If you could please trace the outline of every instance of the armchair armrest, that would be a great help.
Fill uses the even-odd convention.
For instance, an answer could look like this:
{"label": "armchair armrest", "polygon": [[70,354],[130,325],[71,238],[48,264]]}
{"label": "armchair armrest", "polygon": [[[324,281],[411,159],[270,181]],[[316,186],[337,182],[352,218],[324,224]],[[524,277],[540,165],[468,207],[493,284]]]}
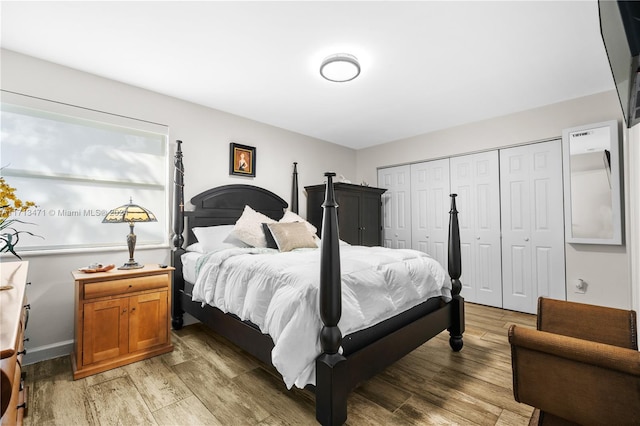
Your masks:
{"label": "armchair armrest", "polygon": [[631,424],[640,418],[640,351],[599,343],[511,325],[508,333],[512,351],[513,382],[514,396],[516,400],[539,408],[543,411],[580,424]]}
{"label": "armchair armrest", "polygon": [[520,327],[514,325],[509,328],[509,341],[511,345],[549,354],[555,356],[620,372],[640,377],[640,351],[619,347],[536,330]]}

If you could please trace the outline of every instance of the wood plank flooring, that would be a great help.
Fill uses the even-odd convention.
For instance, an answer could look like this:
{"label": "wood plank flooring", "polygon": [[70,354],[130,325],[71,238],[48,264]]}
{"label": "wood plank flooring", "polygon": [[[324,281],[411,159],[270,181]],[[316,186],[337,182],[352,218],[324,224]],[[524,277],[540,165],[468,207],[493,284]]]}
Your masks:
{"label": "wood plank flooring", "polygon": [[[74,381],[68,356],[26,366],[29,404],[26,425],[262,425],[316,425],[313,393],[299,389],[287,390],[276,372],[200,325],[195,324],[173,333],[174,352]],[[442,333],[351,393],[348,403],[348,425],[355,425],[527,425],[533,408],[514,401],[512,391],[510,349],[507,339],[507,331],[510,323],[535,328],[535,316],[467,303],[464,348],[458,354],[450,351],[447,333]]]}

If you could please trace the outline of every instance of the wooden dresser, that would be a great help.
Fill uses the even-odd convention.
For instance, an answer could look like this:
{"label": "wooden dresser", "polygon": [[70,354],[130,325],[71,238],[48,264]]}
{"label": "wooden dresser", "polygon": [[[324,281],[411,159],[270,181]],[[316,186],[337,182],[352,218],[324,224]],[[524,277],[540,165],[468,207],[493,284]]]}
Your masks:
{"label": "wooden dresser", "polygon": [[26,394],[27,390],[24,385],[24,377],[21,370],[22,358],[25,352],[23,344],[28,315],[26,303],[26,284],[28,268],[28,262],[0,262],[0,285],[8,289],[0,290],[0,347],[1,359],[0,364],[1,394],[0,401],[2,417],[1,424],[6,425],[22,424],[22,420],[26,413]]}
{"label": "wooden dresser", "polygon": [[167,352],[173,349],[170,332],[171,282],[173,267],[161,268],[156,265],[146,265],[143,269],[121,270],[114,269],[106,272],[92,273],[73,272],[75,283],[75,334],[74,351],[72,355],[73,377],[77,379]]}
{"label": "wooden dresser", "polygon": [[[382,206],[381,197],[386,189],[336,182],[334,186],[335,197],[338,204],[338,216],[340,239],[354,245],[375,246],[381,245],[382,239]],[[321,232],[323,212],[322,204],[325,198],[326,185],[305,186],[307,194],[307,220]]]}

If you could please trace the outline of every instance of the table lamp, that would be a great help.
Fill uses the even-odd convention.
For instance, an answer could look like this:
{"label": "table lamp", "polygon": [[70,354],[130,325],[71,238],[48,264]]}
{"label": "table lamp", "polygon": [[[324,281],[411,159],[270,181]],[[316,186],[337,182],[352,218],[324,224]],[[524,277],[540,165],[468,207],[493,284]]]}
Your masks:
{"label": "table lamp", "polygon": [[137,269],[145,267],[134,260],[134,253],[136,241],[136,236],[134,233],[134,222],[157,222],[155,215],[148,210],[138,205],[132,203],[131,197],[129,203],[111,210],[106,215],[102,222],[103,223],[128,223],[130,227],[130,232],[127,236],[127,242],[129,253],[129,260],[122,266],[117,269]]}

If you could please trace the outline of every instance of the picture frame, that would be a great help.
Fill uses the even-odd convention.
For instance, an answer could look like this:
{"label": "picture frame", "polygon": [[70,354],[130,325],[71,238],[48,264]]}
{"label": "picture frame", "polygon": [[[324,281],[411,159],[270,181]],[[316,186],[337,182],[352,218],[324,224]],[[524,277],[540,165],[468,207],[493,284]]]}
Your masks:
{"label": "picture frame", "polygon": [[249,146],[231,142],[230,145],[229,175],[256,177],[256,148]]}

